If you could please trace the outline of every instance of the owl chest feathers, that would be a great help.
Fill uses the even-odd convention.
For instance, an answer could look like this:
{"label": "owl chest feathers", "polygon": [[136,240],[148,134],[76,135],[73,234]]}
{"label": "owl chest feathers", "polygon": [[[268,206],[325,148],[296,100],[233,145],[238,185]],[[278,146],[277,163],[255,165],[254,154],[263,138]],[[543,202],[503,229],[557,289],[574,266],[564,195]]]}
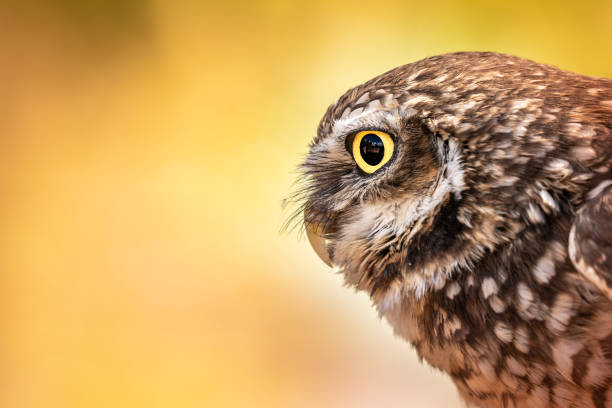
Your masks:
{"label": "owl chest feathers", "polygon": [[[394,301],[381,297],[377,303],[378,311],[390,324],[397,335],[409,341],[422,359],[451,376],[463,398],[477,406],[506,406],[529,407],[566,406],[570,400],[577,407],[610,406],[612,399],[604,395],[612,391],[612,304],[578,277],[567,255],[566,244],[554,235],[544,243],[526,251],[520,259],[509,250],[487,255],[470,271],[461,271],[438,288],[433,288],[421,297],[395,295]],[[607,405],[596,405],[597,399],[607,401]]]}

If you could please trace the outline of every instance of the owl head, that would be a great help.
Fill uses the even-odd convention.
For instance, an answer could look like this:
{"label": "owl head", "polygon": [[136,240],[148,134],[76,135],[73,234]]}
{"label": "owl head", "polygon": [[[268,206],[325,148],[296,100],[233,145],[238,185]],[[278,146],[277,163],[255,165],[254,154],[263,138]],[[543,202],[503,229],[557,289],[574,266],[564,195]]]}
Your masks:
{"label": "owl head", "polygon": [[503,245],[512,245],[517,238],[537,237],[555,224],[550,221],[571,210],[582,198],[583,185],[593,183],[591,172],[581,171],[587,166],[596,167],[597,156],[592,141],[596,131],[597,103],[589,104],[589,97],[598,91],[587,87],[588,78],[508,55],[473,52],[436,56],[394,69],[346,92],[324,115],[301,169],[303,174],[301,188],[295,196],[303,198],[304,222],[311,244],[324,262],[339,267],[349,285],[368,292],[379,304],[392,303],[404,295],[421,296],[431,289],[443,287],[448,279],[456,279],[485,255]]}

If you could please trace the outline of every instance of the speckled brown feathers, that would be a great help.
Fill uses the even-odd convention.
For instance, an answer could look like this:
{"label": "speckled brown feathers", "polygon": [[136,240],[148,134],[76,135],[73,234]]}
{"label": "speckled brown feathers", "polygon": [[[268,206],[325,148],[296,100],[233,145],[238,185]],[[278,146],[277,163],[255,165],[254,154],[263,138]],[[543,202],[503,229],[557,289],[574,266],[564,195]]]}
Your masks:
{"label": "speckled brown feathers", "polygon": [[[429,58],[388,72],[346,92],[324,115],[303,167],[305,185],[299,196],[304,197],[305,222],[323,225],[331,260],[343,272],[347,283],[370,294],[379,313],[389,321],[396,333],[411,342],[422,358],[451,376],[463,398],[476,407],[612,407],[612,81],[574,74],[515,57],[492,53],[456,53]],[[347,138],[362,130],[379,130],[393,135],[396,148],[390,161],[372,175],[360,171],[346,146]]]}
{"label": "speckled brown feathers", "polygon": [[598,286],[600,290],[612,300],[612,180],[606,180],[590,192],[587,202],[580,208],[570,234],[569,243],[570,256],[577,270]]}

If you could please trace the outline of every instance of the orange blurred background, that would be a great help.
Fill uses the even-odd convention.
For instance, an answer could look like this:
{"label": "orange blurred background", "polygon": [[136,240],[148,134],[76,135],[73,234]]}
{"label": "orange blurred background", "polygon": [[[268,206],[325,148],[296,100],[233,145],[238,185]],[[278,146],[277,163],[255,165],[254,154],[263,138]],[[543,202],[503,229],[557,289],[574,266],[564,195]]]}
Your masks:
{"label": "orange blurred background", "polygon": [[0,219],[1,407],[243,407],[382,406],[446,407],[460,404],[450,381],[419,362],[410,347],[393,336],[388,324],[379,320],[367,297],[342,287],[342,277],[322,265],[302,237],[278,234],[283,221],[281,199],[287,195],[296,170],[325,108],[350,87],[398,65],[443,52],[462,50],[491,50],[511,53],[595,76],[612,76],[612,1],[522,1],[494,4],[484,1],[396,2],[220,2],[121,0],[33,0],[26,3],[13,0],[0,5]]}

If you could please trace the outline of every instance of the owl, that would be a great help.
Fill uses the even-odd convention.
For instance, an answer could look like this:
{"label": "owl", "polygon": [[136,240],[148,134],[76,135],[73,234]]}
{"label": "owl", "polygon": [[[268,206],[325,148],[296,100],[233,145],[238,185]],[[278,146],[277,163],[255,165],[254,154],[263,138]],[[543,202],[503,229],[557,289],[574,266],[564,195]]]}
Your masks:
{"label": "owl", "polygon": [[301,168],[301,181],[293,199],[299,201],[308,238],[321,259],[339,270],[348,285],[368,294],[381,317],[389,322],[396,334],[410,343],[423,361],[449,375],[469,407],[612,407],[612,80],[584,76],[509,55],[479,52],[464,52],[431,57],[392,70],[350,90],[326,111]]}

